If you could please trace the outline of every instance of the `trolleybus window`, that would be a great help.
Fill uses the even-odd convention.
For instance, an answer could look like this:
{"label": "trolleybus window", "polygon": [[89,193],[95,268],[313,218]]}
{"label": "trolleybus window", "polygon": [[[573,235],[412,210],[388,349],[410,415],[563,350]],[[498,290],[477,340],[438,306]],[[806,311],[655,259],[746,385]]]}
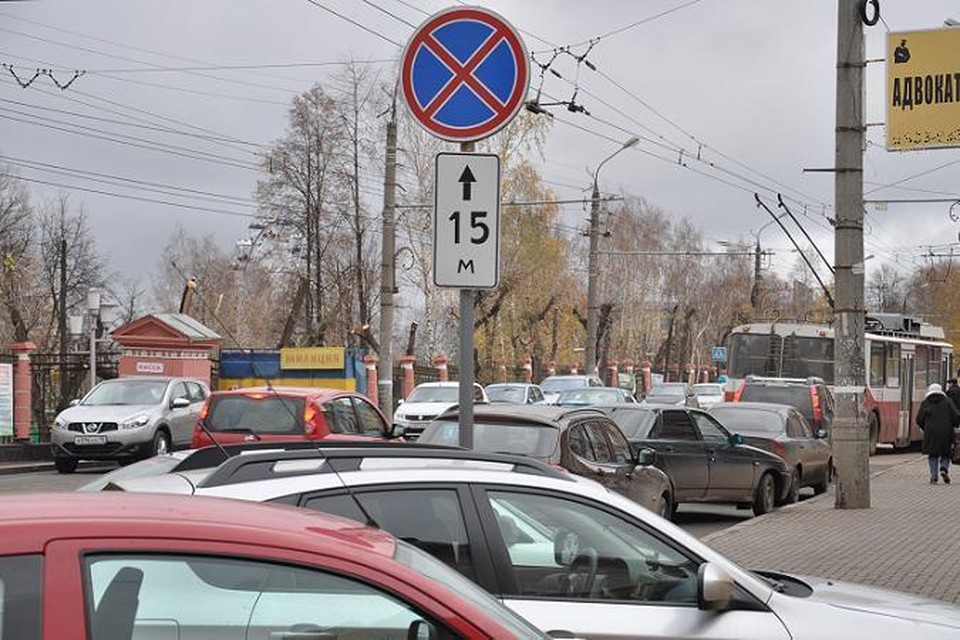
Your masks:
{"label": "trolleybus window", "polygon": [[749,374],[768,375],[777,375],[778,363],[772,360],[773,340],[780,342],[780,336],[764,335],[734,334],[730,339],[729,376],[736,378],[742,378]]}
{"label": "trolleybus window", "polygon": [[792,335],[784,338],[783,370],[779,375],[783,377],[793,377],[797,378],[818,377],[823,379],[828,384],[833,384],[834,376],[834,343],[831,338],[823,337],[799,337]]}

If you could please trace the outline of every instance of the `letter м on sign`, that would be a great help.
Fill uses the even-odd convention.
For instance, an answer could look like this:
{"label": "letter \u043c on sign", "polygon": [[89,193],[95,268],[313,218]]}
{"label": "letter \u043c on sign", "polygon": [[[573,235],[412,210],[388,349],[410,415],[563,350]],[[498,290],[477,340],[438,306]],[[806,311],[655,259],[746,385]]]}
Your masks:
{"label": "letter \u043c on sign", "polygon": [[435,196],[433,218],[434,242],[433,279],[437,287],[473,289],[495,288],[499,282],[500,204],[500,160],[496,154],[440,153],[435,158]]}

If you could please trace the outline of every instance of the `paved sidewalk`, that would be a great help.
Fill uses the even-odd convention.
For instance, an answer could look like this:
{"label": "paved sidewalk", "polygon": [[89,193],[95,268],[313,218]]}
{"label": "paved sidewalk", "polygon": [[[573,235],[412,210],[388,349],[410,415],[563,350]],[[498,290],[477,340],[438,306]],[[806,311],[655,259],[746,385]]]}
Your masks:
{"label": "paved sidewalk", "polygon": [[960,468],[955,468],[953,485],[930,485],[926,456],[918,454],[904,463],[875,473],[871,478],[871,509],[835,510],[833,490],[824,495],[781,508],[766,516],[746,521],[704,537],[705,543],[747,568],[761,568],[862,583],[918,594],[960,605]]}

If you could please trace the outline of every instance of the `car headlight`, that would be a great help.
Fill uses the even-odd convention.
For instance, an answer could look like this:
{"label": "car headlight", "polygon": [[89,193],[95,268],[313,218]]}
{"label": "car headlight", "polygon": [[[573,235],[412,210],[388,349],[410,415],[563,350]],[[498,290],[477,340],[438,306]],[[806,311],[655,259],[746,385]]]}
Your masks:
{"label": "car headlight", "polygon": [[138,428],[146,425],[149,421],[149,417],[145,414],[140,414],[124,421],[119,424],[120,429],[129,429]]}
{"label": "car headlight", "polygon": [[53,428],[59,430],[66,430],[68,426],[69,422],[60,416],[57,416],[54,422]]}

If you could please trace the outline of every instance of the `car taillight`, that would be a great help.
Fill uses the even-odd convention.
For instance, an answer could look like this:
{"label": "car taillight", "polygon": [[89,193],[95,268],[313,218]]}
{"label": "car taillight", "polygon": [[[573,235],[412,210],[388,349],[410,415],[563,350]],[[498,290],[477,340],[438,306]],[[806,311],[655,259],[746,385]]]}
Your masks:
{"label": "car taillight", "polygon": [[309,401],[306,404],[304,411],[304,430],[306,434],[312,434],[316,429],[316,420],[319,413],[316,407]]}
{"label": "car taillight", "polygon": [[820,425],[822,421],[822,410],[819,395],[816,386],[811,386],[813,413],[814,422],[816,423],[814,426]]}
{"label": "car taillight", "polygon": [[740,402],[741,397],[746,383],[742,383],[739,388],[735,391],[731,400],[733,402]]}
{"label": "car taillight", "polygon": [[197,419],[200,421],[205,421],[209,413],[209,402],[206,402],[201,409]]}
{"label": "car taillight", "polygon": [[785,445],[781,442],[776,440],[772,440],[772,448],[774,453],[782,458],[786,459],[786,449]]}

